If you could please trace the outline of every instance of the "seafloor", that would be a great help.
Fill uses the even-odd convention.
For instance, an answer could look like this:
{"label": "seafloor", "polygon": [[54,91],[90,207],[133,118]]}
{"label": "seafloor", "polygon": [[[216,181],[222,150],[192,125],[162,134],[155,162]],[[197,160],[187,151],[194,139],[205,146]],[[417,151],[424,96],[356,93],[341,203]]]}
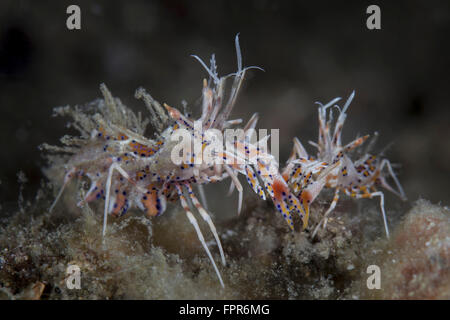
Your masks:
{"label": "seafloor", "polygon": [[[45,185],[33,201],[20,200],[18,211],[5,214],[0,230],[0,298],[7,299],[450,299],[450,213],[448,208],[432,204],[425,200],[417,200],[412,206],[393,201],[394,207],[388,210],[391,232],[390,240],[386,239],[377,200],[357,202],[343,199],[326,229],[313,240],[311,234],[327,204],[327,197],[323,197],[313,206],[309,226],[306,231],[291,231],[270,203],[263,202],[253,195],[246,196],[243,213],[239,216],[234,215],[229,219],[215,219],[227,259],[227,266],[218,264],[225,283],[224,290],[220,285],[216,275],[198,240],[194,230],[180,207],[172,205],[163,216],[150,220],[135,210],[123,218],[110,219],[106,240],[102,243],[101,226],[101,205],[81,208],[75,206],[76,185],[68,191],[53,213],[48,213],[47,209],[53,196]],[[69,289],[66,284],[66,268],[70,265],[79,265],[81,272],[81,289]],[[381,273],[380,289],[367,289],[368,265],[378,265]],[[220,262],[218,250],[206,225],[199,221],[217,263]]]}

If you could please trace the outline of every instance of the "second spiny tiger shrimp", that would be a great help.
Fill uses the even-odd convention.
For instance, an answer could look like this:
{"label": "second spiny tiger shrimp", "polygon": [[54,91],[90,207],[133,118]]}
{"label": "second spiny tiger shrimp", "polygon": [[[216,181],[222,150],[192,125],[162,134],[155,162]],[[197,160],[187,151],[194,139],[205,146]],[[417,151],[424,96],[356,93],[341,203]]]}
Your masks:
{"label": "second spiny tiger shrimp", "polygon": [[[325,105],[319,103],[319,132],[318,143],[309,142],[318,149],[317,158],[310,157],[299,140],[295,137],[293,151],[283,172],[285,178],[299,199],[305,212],[304,227],[307,227],[307,219],[309,212],[309,206],[324,188],[334,189],[334,196],[329,208],[325,213],[323,218],[316,227],[312,235],[314,238],[321,225],[326,226],[328,216],[334,209],[339,199],[339,193],[342,192],[357,199],[379,197],[381,211],[387,237],[390,237],[384,207],[384,194],[375,187],[380,186],[394,193],[402,199],[406,198],[402,188],[393,170],[389,160],[379,158],[366,152],[356,161],[351,160],[350,152],[360,146],[369,136],[360,137],[345,145],[342,145],[341,138],[342,130],[346,117],[346,112],[354,97],[354,91],[348,99],[342,109],[336,106],[339,110],[339,116],[334,126],[334,132],[330,129],[333,119],[331,110],[326,111],[341,99],[337,97]],[[389,176],[394,180],[397,190],[390,186],[385,179]]]}

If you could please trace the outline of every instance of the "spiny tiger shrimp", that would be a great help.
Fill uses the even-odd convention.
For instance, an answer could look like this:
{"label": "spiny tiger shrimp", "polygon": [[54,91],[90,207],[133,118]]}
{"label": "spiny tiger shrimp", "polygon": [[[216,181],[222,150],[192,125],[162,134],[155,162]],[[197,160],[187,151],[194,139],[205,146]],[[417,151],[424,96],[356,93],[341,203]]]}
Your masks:
{"label": "spiny tiger shrimp", "polygon": [[[304,228],[307,226],[309,207],[314,200],[324,188],[334,189],[334,196],[329,208],[325,213],[323,218],[316,227],[312,235],[314,238],[322,223],[325,229],[328,216],[334,209],[339,199],[339,193],[342,192],[357,199],[379,197],[381,211],[387,236],[389,239],[389,233],[384,206],[384,195],[382,191],[377,190],[376,186],[380,186],[392,192],[405,201],[405,194],[393,170],[389,160],[371,155],[366,151],[360,159],[352,161],[349,156],[349,152],[360,146],[368,139],[368,135],[356,139],[346,145],[342,145],[341,138],[342,130],[346,117],[346,112],[354,97],[353,91],[341,110],[336,104],[341,98],[336,98],[325,105],[318,102],[319,106],[319,132],[318,143],[308,142],[318,149],[317,159],[309,156],[299,139],[295,138],[293,150],[284,170],[283,175],[295,194],[299,197],[301,205],[305,211]],[[333,119],[331,110],[327,113],[327,109],[334,105],[338,108],[339,114],[332,134],[330,129]],[[386,180],[388,175],[394,180],[397,190],[390,186]],[[387,168],[387,174],[383,168]]]}
{"label": "spiny tiger shrimp", "polygon": [[[213,151],[211,161],[198,161],[200,154],[212,143],[211,136],[205,134],[205,130],[214,129],[220,133],[230,126],[241,123],[241,119],[227,120],[233,108],[246,71],[251,67],[243,68],[238,36],[235,41],[238,66],[237,72],[222,77],[218,76],[214,54],[211,59],[209,68],[199,57],[194,56],[208,72],[210,81],[203,80],[202,103],[202,112],[200,118],[196,120],[187,114],[165,104],[161,106],[155,99],[141,88],[136,91],[135,97],[143,100],[151,115],[150,119],[143,120],[140,113],[136,114],[111,95],[104,83],[100,87],[104,98],[85,109],[64,107],[54,109],[58,115],[71,115],[74,120],[73,126],[82,134],[79,138],[64,136],[61,140],[65,147],[60,147],[44,144],[43,147],[51,151],[69,153],[64,166],[66,172],[63,184],[49,210],[54,208],[64,189],[71,179],[78,177],[87,177],[91,185],[84,198],[78,205],[99,199],[104,199],[103,236],[106,232],[108,214],[122,216],[131,208],[137,207],[144,211],[149,217],[158,216],[165,211],[167,201],[180,201],[189,221],[195,229],[198,237],[212,264],[222,287],[224,287],[222,277],[208,248],[196,219],[188,203],[186,193],[201,216],[207,223],[216,240],[223,265],[226,264],[225,255],[216,229],[207,211],[195,195],[191,185],[197,185],[202,196],[202,185],[219,181],[231,176],[232,184],[239,192],[238,213],[242,206],[242,187],[237,177],[238,173],[246,175],[254,190],[265,199],[264,193],[257,181],[252,166],[257,165],[259,173],[267,173],[266,186],[281,209],[287,211],[283,199],[290,193],[283,179],[278,182],[280,176],[277,172],[272,158],[257,147],[243,140],[232,142],[225,140],[224,144],[236,146],[238,152],[220,151]],[[175,148],[180,146],[177,134],[183,130],[195,139],[199,139],[201,143],[200,153],[183,152],[183,161],[177,165],[172,158]],[[255,113],[243,129],[246,138],[256,125],[258,117]],[[155,130],[156,139],[150,139],[144,136],[146,125],[150,122]],[[225,101],[225,83],[228,78],[233,79],[227,101]],[[243,157],[244,150],[251,149],[252,154],[257,154],[261,159]],[[214,160],[226,160],[226,164]],[[238,159],[244,162],[231,162]]]}

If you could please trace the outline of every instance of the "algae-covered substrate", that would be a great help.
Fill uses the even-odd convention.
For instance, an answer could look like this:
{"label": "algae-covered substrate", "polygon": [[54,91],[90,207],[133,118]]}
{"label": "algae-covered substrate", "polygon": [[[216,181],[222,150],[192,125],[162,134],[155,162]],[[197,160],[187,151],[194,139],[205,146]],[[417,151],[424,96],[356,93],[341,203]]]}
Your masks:
{"label": "algae-covered substrate", "polygon": [[[0,233],[0,297],[4,299],[450,299],[450,209],[420,199],[411,205],[392,200],[387,211],[392,234],[390,240],[386,239],[377,201],[368,200],[358,203],[348,199],[341,202],[327,226],[312,241],[311,233],[329,203],[326,196],[313,205],[308,229],[291,231],[272,205],[250,194],[245,198],[243,212],[239,217],[234,211],[228,219],[215,219],[227,259],[227,266],[218,265],[226,286],[222,288],[212,267],[182,209],[176,205],[171,205],[165,214],[151,220],[134,210],[124,217],[110,219],[106,239],[102,240],[102,211],[100,205],[76,207],[77,185],[71,186],[53,213],[48,213],[48,207],[54,196],[50,187],[44,185],[35,199],[24,200],[17,211],[4,212]],[[68,265],[77,265],[81,270],[80,289],[69,289],[66,282]],[[366,272],[369,265],[379,266],[381,274],[380,289],[368,289],[367,281],[371,274]],[[220,261],[219,253],[206,224],[199,222],[216,261]]]}

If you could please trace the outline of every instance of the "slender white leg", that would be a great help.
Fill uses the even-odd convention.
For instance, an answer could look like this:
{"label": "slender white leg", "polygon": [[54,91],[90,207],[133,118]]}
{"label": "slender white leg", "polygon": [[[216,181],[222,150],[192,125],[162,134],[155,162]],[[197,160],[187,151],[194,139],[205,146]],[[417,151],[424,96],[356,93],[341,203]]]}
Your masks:
{"label": "slender white leg", "polygon": [[380,198],[380,205],[383,219],[385,228],[386,235],[389,240],[390,236],[388,227],[387,220],[384,207],[384,194],[380,191],[372,193],[371,194],[371,198],[374,196],[379,196]]}
{"label": "slender white leg", "polygon": [[[373,198],[375,196],[379,196],[380,198],[380,203],[381,211],[384,223],[386,235],[389,240],[390,236],[388,227],[387,220],[384,207],[384,195],[381,191],[377,191],[369,194],[369,198]],[[366,198],[367,196],[359,194],[358,194],[354,197],[358,199],[362,198]]]}
{"label": "slender white leg", "polygon": [[49,209],[49,213],[51,213],[53,210],[56,204],[62,195],[65,188],[67,184],[71,179],[76,170],[75,168],[71,168],[68,173],[65,175],[64,182],[57,195],[55,199]]}
{"label": "slender white leg", "polygon": [[49,209],[49,213],[51,213],[53,210],[56,204],[60,198],[63,193],[64,189],[65,189],[66,183],[64,183],[60,189],[55,199]]}
{"label": "slender white leg", "polygon": [[197,188],[199,192],[201,200],[201,202],[203,206],[206,210],[208,210],[207,199],[206,197],[204,188],[202,184],[197,184]]}
{"label": "slender white leg", "polygon": [[234,182],[232,181],[231,181],[229,189],[227,193],[227,196],[229,196],[233,193],[235,186]]}
{"label": "slender white leg", "polygon": [[199,212],[203,219],[207,223],[210,228],[210,229],[214,236],[219,249],[223,265],[226,265],[226,261],[221,242],[214,224],[211,219],[209,214],[207,212],[202,206],[196,197],[190,185],[186,183],[186,189],[187,187],[192,202]]}
{"label": "slender white leg", "polygon": [[112,178],[114,171],[115,170],[116,170],[124,177],[129,180],[131,180],[129,176],[117,163],[113,163],[110,167],[108,173],[106,184],[106,194],[105,199],[104,216],[103,223],[102,236],[104,237],[106,233],[107,220],[107,216],[110,202],[110,193]]}
{"label": "slender white leg", "polygon": [[316,235],[321,225],[323,224],[323,228],[325,229],[327,224],[328,219],[328,215],[334,210],[339,199],[339,189],[337,188],[336,187],[334,197],[331,203],[329,208],[324,215],[324,216],[320,222],[319,222],[314,231],[312,235],[312,237],[313,239]]}
{"label": "slender white leg", "polygon": [[392,192],[398,196],[403,200],[406,200],[406,197],[404,191],[393,170],[390,163],[387,159],[384,159],[382,162],[380,169],[380,171],[382,170],[384,166],[387,166],[389,172],[395,183],[397,187],[398,191],[393,190],[393,188],[389,186],[386,182],[383,183],[383,187],[384,187]]}
{"label": "slender white leg", "polygon": [[198,224],[197,221],[191,212],[182,191],[181,187],[177,184],[174,186],[176,186],[181,203],[191,224],[193,225],[196,231],[198,238],[207,254],[214,268],[219,280],[222,287],[224,288],[224,284],[220,273],[208,248]]}
{"label": "slender white leg", "polygon": [[239,195],[238,210],[238,216],[241,212],[243,199],[243,188],[237,177],[237,176],[234,172],[229,166],[225,165],[224,167],[227,172],[234,183]]}

